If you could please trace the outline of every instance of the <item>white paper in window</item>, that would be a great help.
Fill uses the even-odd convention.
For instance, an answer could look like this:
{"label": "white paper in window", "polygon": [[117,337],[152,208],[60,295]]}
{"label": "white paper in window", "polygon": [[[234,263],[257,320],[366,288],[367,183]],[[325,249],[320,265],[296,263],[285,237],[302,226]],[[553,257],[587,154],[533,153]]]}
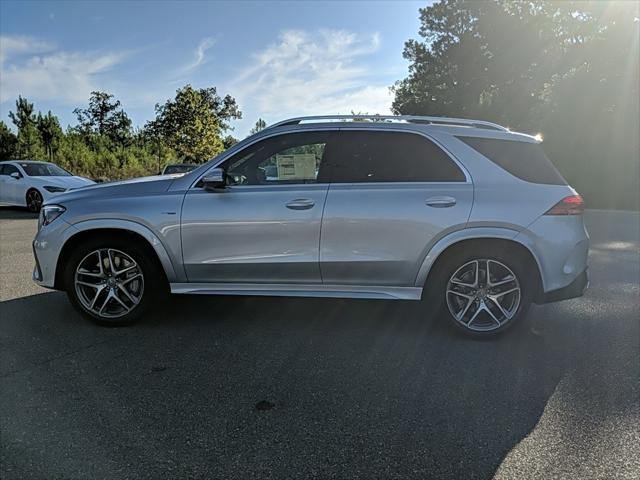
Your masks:
{"label": "white paper in window", "polygon": [[315,154],[292,154],[290,155],[276,155],[276,162],[277,166],[278,180],[314,180],[316,177],[316,158]]}

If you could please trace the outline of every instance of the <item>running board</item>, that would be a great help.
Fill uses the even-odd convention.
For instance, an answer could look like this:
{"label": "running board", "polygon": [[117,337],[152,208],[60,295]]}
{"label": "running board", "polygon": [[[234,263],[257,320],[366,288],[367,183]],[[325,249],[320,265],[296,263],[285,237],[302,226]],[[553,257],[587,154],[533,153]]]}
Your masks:
{"label": "running board", "polygon": [[171,283],[170,287],[173,294],[235,295],[284,296],[311,297],[347,298],[378,299],[413,300],[420,300],[423,288],[417,287],[369,286],[311,284],[261,284],[239,283]]}

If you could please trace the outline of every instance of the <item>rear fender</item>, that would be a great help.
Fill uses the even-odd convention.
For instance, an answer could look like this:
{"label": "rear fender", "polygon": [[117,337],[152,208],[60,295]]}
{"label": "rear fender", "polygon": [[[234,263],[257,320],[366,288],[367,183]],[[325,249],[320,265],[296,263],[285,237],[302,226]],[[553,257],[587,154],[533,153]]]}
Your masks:
{"label": "rear fender", "polygon": [[[538,270],[541,273],[542,271],[539,257],[532,242],[525,235],[519,235],[519,231],[514,229],[502,227],[472,227],[458,230],[448,234],[437,241],[429,250],[423,261],[416,278],[415,286],[424,287],[429,274],[438,257],[450,247],[455,244],[465,240],[488,239],[499,239],[511,241],[519,244],[523,246],[529,251],[536,262]],[[545,280],[542,274],[541,274],[542,288],[545,292]]]}

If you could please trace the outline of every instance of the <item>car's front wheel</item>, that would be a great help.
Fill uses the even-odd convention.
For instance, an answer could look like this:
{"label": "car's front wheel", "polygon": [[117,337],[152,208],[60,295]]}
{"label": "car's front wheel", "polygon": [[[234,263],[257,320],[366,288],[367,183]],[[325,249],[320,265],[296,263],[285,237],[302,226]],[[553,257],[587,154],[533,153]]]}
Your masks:
{"label": "car's front wheel", "polygon": [[39,213],[42,206],[43,200],[42,194],[36,189],[32,188],[27,191],[26,198],[26,204],[29,211],[33,213]]}
{"label": "car's front wheel", "polygon": [[454,325],[466,333],[477,336],[484,336],[496,334],[505,330],[526,315],[532,300],[535,274],[527,259],[517,253],[495,249],[474,249],[467,251],[459,251],[449,257],[439,265],[431,295],[439,309]]}
{"label": "car's front wheel", "polygon": [[153,295],[158,292],[157,283],[158,276],[157,268],[144,250],[134,243],[114,238],[105,240],[96,239],[88,241],[72,252],[66,266],[65,283],[69,298],[78,311],[93,320],[103,324],[112,325],[128,324],[138,319],[151,304]]}

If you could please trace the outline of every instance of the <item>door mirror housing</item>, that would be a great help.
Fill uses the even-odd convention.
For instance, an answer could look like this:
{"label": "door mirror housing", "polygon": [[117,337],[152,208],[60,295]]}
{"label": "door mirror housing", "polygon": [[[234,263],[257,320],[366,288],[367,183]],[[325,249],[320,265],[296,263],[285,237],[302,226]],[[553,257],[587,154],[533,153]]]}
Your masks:
{"label": "door mirror housing", "polygon": [[205,190],[210,191],[219,191],[225,188],[227,184],[226,181],[226,174],[223,168],[214,168],[208,172],[206,176],[202,179],[202,183]]}
{"label": "door mirror housing", "polygon": [[19,172],[13,172],[9,175],[16,180],[18,180],[23,177],[22,176]]}

